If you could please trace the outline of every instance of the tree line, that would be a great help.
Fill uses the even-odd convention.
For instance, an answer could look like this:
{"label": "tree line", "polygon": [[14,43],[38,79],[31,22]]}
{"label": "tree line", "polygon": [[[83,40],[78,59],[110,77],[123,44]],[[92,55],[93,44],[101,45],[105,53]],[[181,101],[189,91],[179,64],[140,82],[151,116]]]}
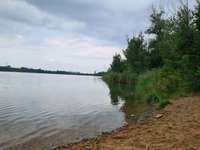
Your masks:
{"label": "tree line", "polygon": [[[171,88],[175,91],[174,89],[180,88],[188,91],[196,91],[200,90],[200,1],[196,1],[194,9],[188,8],[188,3],[184,3],[179,7],[178,11],[174,12],[171,16],[167,16],[165,12],[161,9],[153,8],[152,14],[150,16],[150,20],[151,24],[145,32],[141,32],[138,36],[134,36],[127,39],[127,48],[123,50],[123,55],[117,54],[113,56],[113,61],[108,71],[104,77],[105,80],[110,81],[118,82],[119,81],[125,83],[132,81],[132,80],[138,84],[140,77],[149,74],[149,79],[156,78],[157,84],[158,82],[166,84],[166,87],[158,87],[160,88],[171,89]],[[152,38],[145,39],[146,36]],[[175,88],[172,86],[176,86]]]}
{"label": "tree line", "polygon": [[50,74],[54,74],[69,75],[78,75],[93,76],[102,76],[103,72],[96,72],[92,74],[93,73],[85,73],[77,72],[67,71],[63,71],[59,70],[55,71],[40,69],[36,69],[24,67],[18,68],[13,67],[9,66],[0,66],[0,71],[5,72],[18,72],[33,73],[37,73]]}

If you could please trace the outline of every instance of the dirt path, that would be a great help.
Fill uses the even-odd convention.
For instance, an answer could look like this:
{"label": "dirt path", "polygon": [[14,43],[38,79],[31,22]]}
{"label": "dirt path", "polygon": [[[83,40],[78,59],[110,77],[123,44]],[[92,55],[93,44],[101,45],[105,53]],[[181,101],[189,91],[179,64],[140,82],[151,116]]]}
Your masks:
{"label": "dirt path", "polygon": [[158,119],[152,118],[145,122],[141,124],[134,125],[130,125],[121,130],[117,132],[105,135],[95,139],[83,141],[77,144],[71,145],[68,147],[64,147],[57,148],[63,150],[200,150],[200,96],[194,96],[192,97],[182,98],[176,101],[171,105],[156,113],[160,113],[164,115],[163,117]]}

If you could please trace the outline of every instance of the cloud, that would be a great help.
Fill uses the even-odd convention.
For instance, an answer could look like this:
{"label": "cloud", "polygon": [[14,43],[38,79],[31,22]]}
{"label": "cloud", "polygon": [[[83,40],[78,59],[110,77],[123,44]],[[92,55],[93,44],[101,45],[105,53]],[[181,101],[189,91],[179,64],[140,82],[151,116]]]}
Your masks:
{"label": "cloud", "polygon": [[13,24],[24,24],[30,26],[41,26],[53,29],[58,29],[71,30],[75,29],[76,30],[80,28],[84,28],[84,24],[78,21],[75,21],[71,19],[69,20],[64,20],[66,19],[56,17],[52,15],[50,15],[44,11],[22,0],[5,0],[0,2],[0,14],[1,22],[10,22]]}
{"label": "cloud", "polygon": [[[111,63],[113,54],[117,52],[119,53],[126,44],[126,36],[129,35],[135,34],[146,29],[149,23],[149,15],[153,4],[159,6],[167,6],[167,11],[175,10],[178,1],[170,0],[97,0],[29,0],[0,0],[0,52],[0,65],[10,64],[16,66],[41,67],[47,69],[61,69],[77,71],[92,72],[95,70],[105,70],[109,65]],[[189,4],[193,4],[191,0]]]}
{"label": "cloud", "polygon": [[[125,1],[105,0],[98,1],[90,0],[61,0],[57,1],[53,0],[27,0],[27,2],[51,14],[65,18],[65,19],[72,18],[79,21],[84,23],[85,27],[82,33],[98,38],[105,38],[109,40],[117,41],[118,42],[123,39],[126,35],[134,32],[138,32],[144,28],[146,23],[148,19],[147,9],[150,7],[153,0],[146,1],[142,0],[138,1],[127,0]],[[139,26],[138,24],[139,21]]]}

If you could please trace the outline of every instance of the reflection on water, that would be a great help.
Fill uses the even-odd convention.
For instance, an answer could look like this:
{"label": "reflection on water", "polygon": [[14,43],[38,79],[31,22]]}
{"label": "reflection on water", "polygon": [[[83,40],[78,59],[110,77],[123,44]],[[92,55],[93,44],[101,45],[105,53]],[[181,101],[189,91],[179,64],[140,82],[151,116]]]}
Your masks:
{"label": "reflection on water", "polygon": [[118,105],[119,103],[123,102],[123,105],[121,109],[125,114],[126,116],[126,121],[130,123],[142,121],[146,118],[152,115],[153,112],[155,108],[151,105],[147,103],[146,102],[135,98],[134,87],[134,85],[115,84],[108,84],[108,86],[110,90],[111,103],[114,105]]}
{"label": "reflection on water", "polygon": [[[102,80],[96,77],[74,76],[53,75],[43,74],[10,73],[0,73],[0,149],[9,148],[13,147],[13,149],[34,149],[35,144],[41,146],[36,149],[49,149],[53,146],[64,144],[86,138],[96,136],[104,132],[111,131],[124,125],[125,118],[129,118],[130,113],[138,116],[137,119],[145,113],[150,109],[147,105],[141,102],[134,100],[134,95],[132,87],[113,85],[108,87]],[[26,148],[23,147],[25,144]]]}

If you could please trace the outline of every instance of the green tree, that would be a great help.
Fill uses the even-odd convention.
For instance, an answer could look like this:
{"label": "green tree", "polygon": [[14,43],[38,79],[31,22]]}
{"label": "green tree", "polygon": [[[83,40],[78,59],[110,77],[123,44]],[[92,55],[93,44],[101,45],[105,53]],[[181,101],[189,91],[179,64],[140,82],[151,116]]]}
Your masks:
{"label": "green tree", "polygon": [[155,36],[155,38],[151,39],[149,43],[149,48],[148,46],[150,53],[150,67],[153,68],[158,68],[162,66],[163,66],[163,61],[161,55],[161,42],[163,41],[165,29],[165,24],[166,24],[165,20],[163,16],[164,15],[164,11],[160,10],[161,11],[157,11],[154,7],[153,9],[153,12],[150,17],[151,24],[149,28],[147,29],[146,33],[150,34],[151,35]]}
{"label": "green tree", "polygon": [[200,33],[200,1],[199,0],[195,1],[197,2],[197,6],[195,8],[194,17],[195,17],[194,21],[196,26],[197,31],[199,31]]}
{"label": "green tree", "polygon": [[111,70],[111,71],[119,73],[123,72],[123,71],[125,68],[124,62],[122,60],[121,56],[118,54],[117,54],[113,56],[113,61],[110,68]]}
{"label": "green tree", "polygon": [[183,4],[183,5],[179,10],[176,15],[174,20],[175,22],[175,28],[174,30],[176,39],[177,47],[178,59],[180,66],[180,70],[183,78],[184,84],[186,88],[190,89],[194,87],[195,82],[194,78],[195,70],[197,70],[197,60],[195,45],[195,32],[194,18],[193,11],[190,9],[189,8],[187,4]]}
{"label": "green tree", "polygon": [[174,20],[175,22],[175,29],[176,35],[177,41],[176,39],[177,45],[177,50],[178,50],[180,55],[184,55],[191,54],[193,52],[192,47],[193,49],[194,39],[194,34],[193,13],[189,8],[188,5],[184,4],[179,10],[176,15]]}
{"label": "green tree", "polygon": [[194,16],[194,20],[193,20],[195,28],[194,39],[193,53],[192,62],[194,70],[193,77],[193,88],[196,90],[200,90],[200,1],[198,0],[197,1],[197,6],[195,7]]}
{"label": "green tree", "polygon": [[127,64],[128,64],[128,68],[132,71],[136,73],[140,73],[146,70],[147,69],[148,61],[147,57],[148,55],[146,48],[146,45],[144,41],[144,37],[143,37],[142,33],[137,37],[133,37],[132,39],[128,39],[128,47],[123,52],[126,58]]}

